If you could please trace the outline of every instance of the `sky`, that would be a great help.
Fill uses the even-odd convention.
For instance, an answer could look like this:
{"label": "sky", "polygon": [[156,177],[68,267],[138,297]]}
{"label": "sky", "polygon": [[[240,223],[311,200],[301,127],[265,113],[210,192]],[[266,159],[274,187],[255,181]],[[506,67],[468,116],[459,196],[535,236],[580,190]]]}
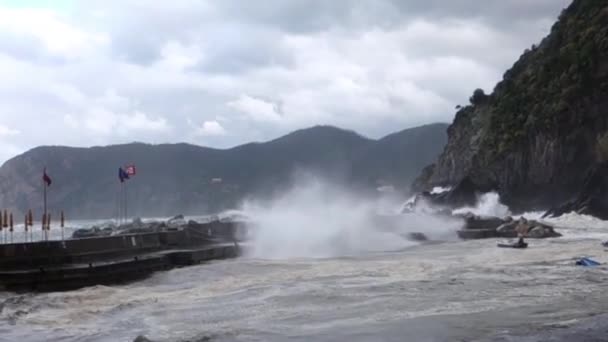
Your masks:
{"label": "sky", "polygon": [[452,122],[456,105],[466,104],[474,89],[481,88],[489,92],[524,50],[545,37],[562,10],[571,0],[251,0],[0,0],[0,164],[12,157],[38,145],[92,146],[133,142],[162,143],[186,142],[206,146],[225,148],[252,141],[266,141],[298,129],[323,124],[354,130],[365,136],[375,138],[406,128],[434,122]]}

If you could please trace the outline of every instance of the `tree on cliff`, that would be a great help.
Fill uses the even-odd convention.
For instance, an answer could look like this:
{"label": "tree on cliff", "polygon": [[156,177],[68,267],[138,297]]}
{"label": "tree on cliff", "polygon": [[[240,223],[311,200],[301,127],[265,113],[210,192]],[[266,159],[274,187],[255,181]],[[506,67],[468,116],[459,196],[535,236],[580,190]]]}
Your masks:
{"label": "tree on cliff", "polygon": [[474,92],[472,96],[471,96],[469,100],[472,105],[478,105],[482,104],[486,102],[489,96],[485,94],[484,90],[479,88],[474,91]]}

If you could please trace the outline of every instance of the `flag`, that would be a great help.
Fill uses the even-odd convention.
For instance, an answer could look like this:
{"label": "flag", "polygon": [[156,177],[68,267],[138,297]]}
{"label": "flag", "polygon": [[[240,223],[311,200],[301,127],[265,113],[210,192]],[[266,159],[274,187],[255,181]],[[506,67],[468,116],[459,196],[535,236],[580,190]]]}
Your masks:
{"label": "flag", "polygon": [[43,176],[42,178],[46,186],[50,186],[52,182],[51,178],[47,175],[46,170],[46,168],[44,168],[43,172]]}
{"label": "flag", "polygon": [[129,179],[129,174],[121,167],[119,167],[118,172],[118,176],[121,183],[122,183],[126,180]]}
{"label": "flag", "polygon": [[126,166],[125,170],[126,172],[129,176],[133,176],[136,175],[136,169],[135,165],[128,165],[130,166]]}

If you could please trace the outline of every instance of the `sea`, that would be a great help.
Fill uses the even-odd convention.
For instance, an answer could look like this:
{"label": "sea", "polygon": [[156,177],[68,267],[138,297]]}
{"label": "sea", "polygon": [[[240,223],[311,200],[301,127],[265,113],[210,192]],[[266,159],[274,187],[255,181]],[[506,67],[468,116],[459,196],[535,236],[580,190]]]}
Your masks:
{"label": "sea", "polygon": [[[95,286],[67,292],[39,293],[0,293],[0,341],[133,341],[139,336],[155,341],[500,341],[608,341],[608,333],[605,314],[608,307],[608,254],[600,242],[608,239],[608,223],[591,217],[572,214],[544,221],[555,226],[563,237],[543,240],[529,240],[529,248],[522,250],[497,248],[497,239],[459,241],[455,233],[463,223],[457,219],[446,219],[423,213],[398,214],[398,224],[381,226],[366,214],[374,209],[357,200],[329,196],[312,204],[307,190],[301,189],[297,196],[288,196],[270,204],[246,206],[243,211],[257,220],[256,230],[244,246],[246,254],[239,258],[160,272],[142,281],[120,286]],[[504,213],[497,196],[490,194],[477,206],[468,210],[481,214]],[[575,261],[586,256],[603,264],[596,267],[575,266]],[[71,221],[66,231],[102,223],[97,221]],[[418,242],[409,239],[410,232],[425,232],[430,241]],[[525,213],[526,218],[540,219],[540,213]],[[61,238],[58,228],[51,238]]]}

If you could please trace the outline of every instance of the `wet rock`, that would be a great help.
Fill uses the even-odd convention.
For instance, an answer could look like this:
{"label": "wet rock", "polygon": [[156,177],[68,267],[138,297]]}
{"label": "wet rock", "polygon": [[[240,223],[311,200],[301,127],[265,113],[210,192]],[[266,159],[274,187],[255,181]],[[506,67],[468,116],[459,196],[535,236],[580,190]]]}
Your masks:
{"label": "wet rock", "polygon": [[516,230],[515,229],[518,223],[519,222],[514,221],[510,221],[503,224],[498,227],[497,230],[500,233],[516,232]]}
{"label": "wet rock", "polygon": [[494,238],[499,237],[499,233],[495,229],[489,228],[491,229],[470,229],[458,230],[457,234],[459,238],[467,240],[472,239],[479,239]]}
{"label": "wet rock", "polygon": [[576,198],[561,205],[552,208],[545,213],[542,217],[557,217],[572,212],[580,214],[593,216],[603,220],[608,220],[608,162],[604,162],[595,166],[587,173],[583,185]]}
{"label": "wet rock", "polygon": [[527,237],[532,238],[548,238],[559,237],[562,235],[556,232],[555,232],[553,228],[545,225],[537,225],[539,226],[534,226],[528,233]]}
{"label": "wet rock", "polygon": [[133,219],[131,226],[135,228],[140,228],[144,226],[144,224],[141,218],[140,217],[136,217],[138,218]]}
{"label": "wet rock", "polygon": [[464,177],[457,185],[453,187],[448,191],[440,193],[431,193],[427,191],[420,193],[421,197],[427,200],[432,205],[453,208],[457,208],[467,206],[474,206],[477,202],[477,196],[481,193],[492,190],[478,187],[476,183],[472,181],[472,179],[468,177]]}
{"label": "wet rock", "polygon": [[517,225],[517,222],[511,220],[499,226],[496,230],[499,236],[509,238],[516,237],[518,233],[515,229]]}
{"label": "wet rock", "polygon": [[179,229],[179,228],[184,226],[187,223],[183,215],[179,214],[181,215],[177,215],[167,221],[167,227],[173,229]]}
{"label": "wet rock", "polygon": [[[467,223],[463,229],[457,232],[459,237],[463,239],[479,239],[499,237],[510,238],[521,236],[532,238],[549,238],[562,236],[557,233],[552,226],[535,221],[529,221],[524,218],[515,221],[511,219],[510,221],[494,218],[480,218],[476,216],[466,215],[464,216],[470,220],[471,224]],[[495,228],[487,227],[497,223],[499,220],[503,223]]]}
{"label": "wet rock", "polygon": [[507,222],[503,219],[496,217],[487,216],[487,217],[482,216],[478,216],[470,214],[464,215],[465,223],[465,229],[496,229],[500,226]]}
{"label": "wet rock", "polygon": [[88,238],[93,237],[110,236],[113,232],[113,228],[109,226],[102,229],[102,228],[95,226],[94,226],[90,228],[83,228],[75,230],[72,234],[72,238]]}

